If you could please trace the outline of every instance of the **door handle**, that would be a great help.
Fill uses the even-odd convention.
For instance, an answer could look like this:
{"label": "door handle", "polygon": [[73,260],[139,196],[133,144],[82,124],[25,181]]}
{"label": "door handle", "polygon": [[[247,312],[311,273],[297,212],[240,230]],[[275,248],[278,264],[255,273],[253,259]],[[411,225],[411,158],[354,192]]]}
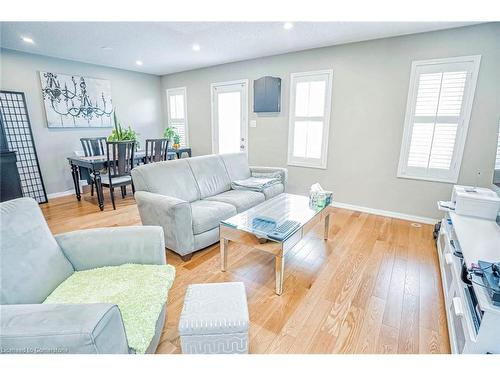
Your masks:
{"label": "door handle", "polygon": [[451,254],[450,253],[446,253],[444,257],[445,257],[445,261],[447,265],[451,265],[453,263],[453,259]]}
{"label": "door handle", "polygon": [[458,297],[454,297],[452,300],[453,308],[456,316],[459,317],[463,317],[464,315],[464,311],[462,306],[462,302],[460,298]]}

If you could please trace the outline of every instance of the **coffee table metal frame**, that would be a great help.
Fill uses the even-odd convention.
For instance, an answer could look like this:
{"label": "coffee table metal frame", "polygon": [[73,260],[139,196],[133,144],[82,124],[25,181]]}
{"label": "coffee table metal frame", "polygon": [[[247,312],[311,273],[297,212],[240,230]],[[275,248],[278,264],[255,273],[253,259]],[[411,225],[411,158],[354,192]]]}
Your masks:
{"label": "coffee table metal frame", "polygon": [[285,254],[291,250],[314,226],[323,221],[324,223],[324,232],[323,236],[324,240],[328,240],[330,221],[330,217],[332,210],[332,206],[327,206],[320,211],[308,221],[299,228],[293,235],[281,242],[270,240],[264,243],[260,243],[258,238],[252,233],[220,223],[220,245],[221,269],[224,273],[227,268],[228,242],[231,241],[273,254],[275,257],[275,293],[280,296],[283,292],[284,270],[285,265],[284,258]]}

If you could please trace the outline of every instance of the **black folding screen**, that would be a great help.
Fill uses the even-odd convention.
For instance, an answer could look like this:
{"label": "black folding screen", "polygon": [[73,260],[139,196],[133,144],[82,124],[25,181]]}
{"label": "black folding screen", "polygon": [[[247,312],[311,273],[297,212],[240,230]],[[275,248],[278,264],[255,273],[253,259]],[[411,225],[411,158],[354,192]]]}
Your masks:
{"label": "black folding screen", "polygon": [[20,177],[23,196],[32,197],[39,203],[45,203],[48,201],[43,181],[40,170],[38,159],[35,147],[25,100],[24,93],[20,92],[6,91],[0,91],[0,109],[1,121],[9,150],[16,151],[17,161],[17,165]]}

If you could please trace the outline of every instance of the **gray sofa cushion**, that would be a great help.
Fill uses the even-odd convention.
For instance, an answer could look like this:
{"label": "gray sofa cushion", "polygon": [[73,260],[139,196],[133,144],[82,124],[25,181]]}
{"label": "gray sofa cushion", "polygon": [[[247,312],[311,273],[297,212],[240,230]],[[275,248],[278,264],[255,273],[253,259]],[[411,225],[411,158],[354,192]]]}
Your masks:
{"label": "gray sofa cushion", "polygon": [[248,164],[248,159],[247,154],[243,152],[236,153],[222,154],[220,156],[226,168],[228,174],[231,181],[239,180],[243,180],[251,177],[251,173],[250,168]]}
{"label": "gray sofa cushion", "polygon": [[192,202],[191,205],[192,213],[193,233],[197,234],[205,232],[219,226],[220,221],[229,218],[237,213],[236,208],[232,205],[225,203],[206,200],[199,200],[201,201]]}
{"label": "gray sofa cushion", "polygon": [[1,221],[0,283],[1,287],[0,304],[21,304],[40,303],[62,282],[74,272],[73,267],[63,253],[48,227],[36,201],[30,198],[22,198],[0,203]]}
{"label": "gray sofa cushion", "polygon": [[[67,259],[71,262],[75,270],[79,271],[109,266],[117,266],[128,263],[143,264],[166,264],[165,245],[162,227],[154,226],[130,226],[126,227],[85,229],[56,235],[55,238]],[[96,246],[90,246],[89,241],[93,242]]]}
{"label": "gray sofa cushion", "polygon": [[241,212],[246,210],[260,203],[265,201],[265,195],[262,193],[253,191],[245,190],[232,190],[204,199],[207,200],[227,203],[236,207],[237,212]]}
{"label": "gray sofa cushion", "polygon": [[262,191],[264,194],[267,200],[275,196],[284,192],[284,185],[281,183],[267,187]]}
{"label": "gray sofa cushion", "polygon": [[190,167],[185,158],[177,160],[153,163],[142,165],[134,168],[131,173],[136,191],[145,191],[149,192],[177,198],[186,201],[191,202],[200,199],[197,184]]}
{"label": "gray sofa cushion", "polygon": [[226,168],[219,155],[209,155],[186,159],[190,166],[198,185],[201,199],[221,193],[230,189],[231,180],[229,178]]}

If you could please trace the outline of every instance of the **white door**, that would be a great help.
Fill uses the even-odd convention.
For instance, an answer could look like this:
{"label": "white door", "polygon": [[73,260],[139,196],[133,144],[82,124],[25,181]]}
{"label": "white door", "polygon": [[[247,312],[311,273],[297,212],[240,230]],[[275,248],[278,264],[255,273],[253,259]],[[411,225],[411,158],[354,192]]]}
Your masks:
{"label": "white door", "polygon": [[212,148],[214,153],[227,153],[243,151],[247,152],[247,132],[248,102],[247,98],[248,88],[248,81],[245,80],[220,83],[215,83],[211,85],[212,105]]}

